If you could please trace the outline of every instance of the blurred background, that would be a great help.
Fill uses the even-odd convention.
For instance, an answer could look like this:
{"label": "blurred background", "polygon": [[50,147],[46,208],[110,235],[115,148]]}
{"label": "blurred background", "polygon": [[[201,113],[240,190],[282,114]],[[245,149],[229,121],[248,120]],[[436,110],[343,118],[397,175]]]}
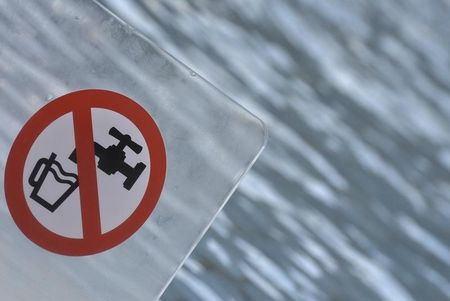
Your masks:
{"label": "blurred background", "polygon": [[202,0],[142,1],[102,0],[108,8],[264,120],[270,129],[270,142],[262,156],[162,297],[166,301],[185,300],[386,300],[399,301],[422,300],[450,300],[450,0],[398,0],[336,0],[324,1],[302,0],[232,0],[222,1]]}

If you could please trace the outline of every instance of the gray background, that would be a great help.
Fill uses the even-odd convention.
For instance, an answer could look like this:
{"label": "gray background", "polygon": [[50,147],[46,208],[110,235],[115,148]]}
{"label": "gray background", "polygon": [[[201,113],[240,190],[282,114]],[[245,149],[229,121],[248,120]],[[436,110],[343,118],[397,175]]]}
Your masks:
{"label": "gray background", "polygon": [[312,0],[144,1],[104,0],[110,8],[161,46],[206,77],[232,97],[265,120],[270,129],[271,139],[266,150],[163,296],[163,300],[405,300],[450,300],[450,133],[450,58],[450,2],[446,0],[374,1],[367,0],[317,1]]}

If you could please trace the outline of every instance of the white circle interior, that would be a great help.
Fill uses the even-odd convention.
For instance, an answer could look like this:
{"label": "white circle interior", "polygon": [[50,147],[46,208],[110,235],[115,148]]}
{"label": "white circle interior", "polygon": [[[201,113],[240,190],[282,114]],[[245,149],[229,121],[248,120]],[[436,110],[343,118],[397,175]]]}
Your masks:
{"label": "white circle interior", "polygon": [[[59,235],[70,238],[83,238],[83,231],[79,187],[64,201],[53,213],[31,197],[34,189],[36,194],[50,204],[54,204],[72,185],[58,182],[51,171],[43,176],[44,164],[36,167],[37,163],[42,159],[49,159],[52,153],[56,154],[56,161],[60,163],[65,173],[77,174],[77,165],[68,158],[75,148],[75,139],[72,113],[68,113],[55,120],[40,134],[32,146],[25,163],[23,182],[25,197],[30,210],[39,222],[49,230]],[[142,200],[148,185],[150,176],[150,155],[145,139],[137,127],[127,118],[116,112],[105,109],[91,108],[94,140],[105,148],[120,142],[109,134],[109,130],[113,127],[117,128],[122,134],[130,135],[132,140],[143,147],[139,155],[128,147],[124,149],[126,155],[125,163],[132,167],[141,162],[147,166],[129,191],[122,186],[126,178],[119,170],[115,174],[109,175],[96,167],[101,230],[103,235],[116,228],[130,217]],[[76,178],[65,176],[59,172],[57,167],[53,163],[52,168],[61,179],[71,182],[76,182]],[[35,167],[38,171],[33,183],[34,187],[28,182]],[[38,179],[44,179],[41,186],[35,184]],[[96,156],[97,165],[100,158]]]}

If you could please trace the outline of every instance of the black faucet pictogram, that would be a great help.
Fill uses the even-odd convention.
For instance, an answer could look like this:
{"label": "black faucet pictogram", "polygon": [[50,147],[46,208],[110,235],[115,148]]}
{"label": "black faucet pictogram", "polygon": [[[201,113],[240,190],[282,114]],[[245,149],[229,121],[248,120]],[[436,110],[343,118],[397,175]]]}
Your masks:
{"label": "black faucet pictogram", "polygon": [[[118,172],[125,176],[126,180],[124,181],[123,186],[125,189],[130,190],[136,182],[146,167],[145,163],[140,162],[133,167],[125,162],[126,156],[125,147],[129,147],[134,153],[139,154],[143,151],[143,147],[132,140],[130,135],[122,134],[119,130],[113,127],[108,131],[110,135],[120,141],[117,145],[112,145],[106,148],[94,141],[95,154],[99,159],[97,167],[108,175],[112,175]],[[77,163],[76,148],[68,158],[75,163]]]}

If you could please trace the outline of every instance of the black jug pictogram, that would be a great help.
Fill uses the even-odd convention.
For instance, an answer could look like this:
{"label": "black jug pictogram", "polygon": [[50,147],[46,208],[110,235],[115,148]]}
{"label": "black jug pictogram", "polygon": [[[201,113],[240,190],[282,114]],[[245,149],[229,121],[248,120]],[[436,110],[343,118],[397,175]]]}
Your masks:
{"label": "black jug pictogram", "polygon": [[[45,158],[39,159],[30,175],[28,182],[33,188],[32,192],[30,196],[32,199],[53,213],[79,186],[78,177],[76,174],[65,172],[60,163],[56,159],[56,154],[52,153],[49,158]],[[68,189],[60,196],[55,200],[47,200],[40,196],[39,193],[48,175],[52,174],[55,180],[59,183],[69,185]],[[74,179],[73,181],[65,179],[62,177]],[[40,175],[37,174],[41,171]]]}

